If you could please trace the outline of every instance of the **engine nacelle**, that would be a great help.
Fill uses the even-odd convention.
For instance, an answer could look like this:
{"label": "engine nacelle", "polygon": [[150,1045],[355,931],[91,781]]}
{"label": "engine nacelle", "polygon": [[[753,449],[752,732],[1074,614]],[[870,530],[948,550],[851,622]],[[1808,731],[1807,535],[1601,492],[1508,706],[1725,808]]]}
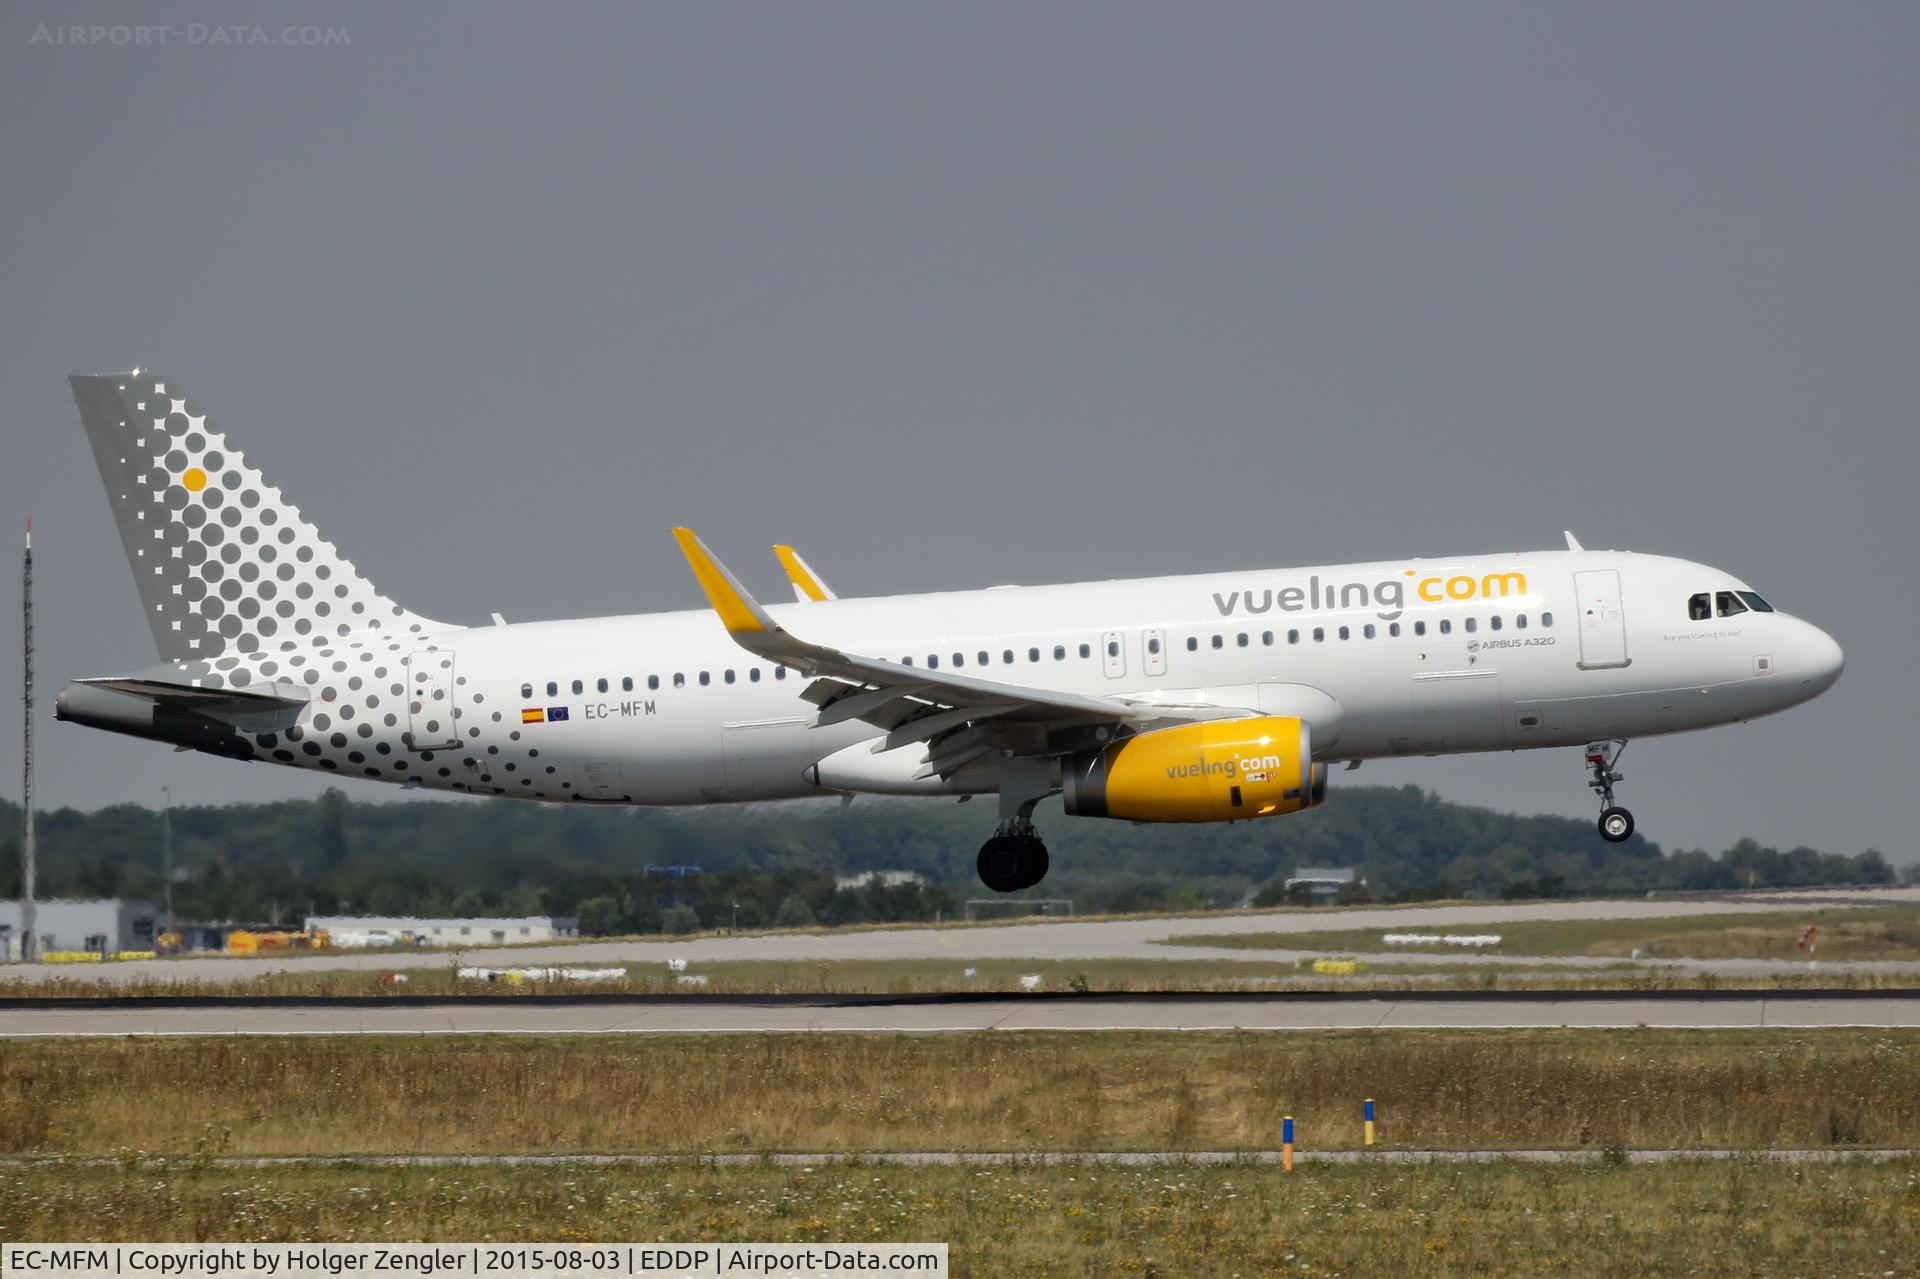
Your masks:
{"label": "engine nacelle", "polygon": [[1062,784],[1066,813],[1147,822],[1222,822],[1290,813],[1314,806],[1325,796],[1325,768],[1312,762],[1309,724],[1294,717],[1267,717],[1208,721],[1151,731],[1067,757],[1062,762]]}

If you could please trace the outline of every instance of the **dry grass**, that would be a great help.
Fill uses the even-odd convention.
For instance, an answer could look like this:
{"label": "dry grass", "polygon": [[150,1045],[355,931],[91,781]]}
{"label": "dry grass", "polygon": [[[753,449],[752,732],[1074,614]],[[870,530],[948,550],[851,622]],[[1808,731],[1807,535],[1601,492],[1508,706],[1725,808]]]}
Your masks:
{"label": "dry grass", "polygon": [[[475,995],[504,997],[551,993],[629,995],[1018,993],[1022,975],[1040,975],[1042,991],[1147,992],[1502,990],[1910,989],[1920,984],[1920,973],[1808,971],[1724,974],[1639,967],[1628,963],[1580,967],[1369,963],[1353,976],[1318,975],[1305,963],[1246,960],[954,960],[794,961],[723,961],[692,964],[690,972],[708,978],[704,986],[683,985],[660,964],[632,964],[622,980],[491,983],[457,980],[449,963],[397,969],[408,974],[406,983],[387,982],[377,970],[325,969],[279,973],[236,981],[167,980],[160,975],[116,982],[89,971],[0,983],[0,998],[177,997],[365,997]],[[1247,944],[1302,949],[1350,934],[1261,935]],[[1202,938],[1207,944],[1240,945],[1239,938]],[[1379,949],[1378,934],[1367,932],[1368,945],[1359,949]],[[1352,953],[1354,948],[1326,947],[1334,953]]]}
{"label": "dry grass", "polygon": [[[1502,942],[1484,953],[1504,955],[1609,957],[1627,959],[1636,948],[1643,958],[1744,959],[1806,961],[1809,955],[1795,946],[1804,926],[1816,925],[1818,958],[1836,961],[1920,961],[1920,906],[1909,905],[1632,919],[1504,922],[1485,926],[1421,927],[1419,933],[1500,934]],[[1412,950],[1460,954],[1472,952],[1448,943],[1388,947],[1381,938],[1392,929],[1353,930],[1193,936],[1170,939],[1176,945],[1362,953]]]}
{"label": "dry grass", "polygon": [[1303,1146],[1354,1147],[1362,1098],[1378,1099],[1383,1139],[1398,1148],[1920,1146],[1920,1031],[1480,1031],[1261,1033],[645,1037],[343,1038],[14,1041],[0,1045],[0,1152],[65,1154],[299,1154],[965,1150],[1230,1150],[1275,1147],[1281,1115],[1295,1114]]}
{"label": "dry grass", "polygon": [[949,1241],[955,1276],[1574,1275],[1578,1276],[1914,1275],[1920,1250],[1920,1162],[1799,1167],[1749,1162],[1657,1166],[1306,1166],[1290,1176],[1270,1167],[906,1168],[832,1164],[811,1169],[581,1166],[550,1168],[101,1169],[51,1165],[0,1174],[0,1237],[11,1239],[132,1240],[583,1240]]}

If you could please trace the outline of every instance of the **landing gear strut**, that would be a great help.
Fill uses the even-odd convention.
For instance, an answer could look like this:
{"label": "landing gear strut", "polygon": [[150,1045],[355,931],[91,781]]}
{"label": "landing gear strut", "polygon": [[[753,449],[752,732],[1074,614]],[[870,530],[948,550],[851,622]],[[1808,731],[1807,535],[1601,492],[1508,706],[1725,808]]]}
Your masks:
{"label": "landing gear strut", "polygon": [[1586,748],[1586,761],[1593,775],[1588,786],[1600,796],[1603,806],[1598,822],[1598,829],[1602,838],[1611,843],[1620,843],[1631,837],[1636,826],[1629,810],[1614,803],[1614,784],[1624,780],[1624,775],[1615,770],[1615,766],[1623,754],[1627,743],[1623,739],[1589,743]]}
{"label": "landing gear strut", "polygon": [[977,859],[977,872],[985,886],[998,893],[1011,893],[1035,886],[1047,875],[1050,857],[1030,818],[1036,804],[1055,789],[1048,760],[1013,756],[1003,763],[1000,792],[1000,821],[993,836],[982,846]]}

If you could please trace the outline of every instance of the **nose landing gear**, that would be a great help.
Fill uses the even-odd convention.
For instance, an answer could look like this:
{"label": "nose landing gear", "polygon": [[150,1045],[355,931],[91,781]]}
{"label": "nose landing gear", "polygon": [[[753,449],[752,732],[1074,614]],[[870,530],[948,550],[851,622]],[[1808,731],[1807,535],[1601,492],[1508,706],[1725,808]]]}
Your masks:
{"label": "nose landing gear", "polygon": [[1598,820],[1598,830],[1602,838],[1611,843],[1621,843],[1632,836],[1635,826],[1634,819],[1629,810],[1614,803],[1614,784],[1624,780],[1624,775],[1615,770],[1615,766],[1623,754],[1627,743],[1624,739],[1589,743],[1586,747],[1586,761],[1593,775],[1588,786],[1600,796],[1603,808]]}

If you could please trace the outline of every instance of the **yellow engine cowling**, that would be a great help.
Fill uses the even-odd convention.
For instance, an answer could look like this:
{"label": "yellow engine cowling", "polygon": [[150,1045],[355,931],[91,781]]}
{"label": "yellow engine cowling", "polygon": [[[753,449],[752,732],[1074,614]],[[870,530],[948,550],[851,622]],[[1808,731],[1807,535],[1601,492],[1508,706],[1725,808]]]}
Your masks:
{"label": "yellow engine cowling", "polygon": [[1063,760],[1062,781],[1066,813],[1147,822],[1222,822],[1290,813],[1314,806],[1325,796],[1325,768],[1312,762],[1309,724],[1291,716],[1209,721],[1146,732],[1094,750],[1080,752]]}

